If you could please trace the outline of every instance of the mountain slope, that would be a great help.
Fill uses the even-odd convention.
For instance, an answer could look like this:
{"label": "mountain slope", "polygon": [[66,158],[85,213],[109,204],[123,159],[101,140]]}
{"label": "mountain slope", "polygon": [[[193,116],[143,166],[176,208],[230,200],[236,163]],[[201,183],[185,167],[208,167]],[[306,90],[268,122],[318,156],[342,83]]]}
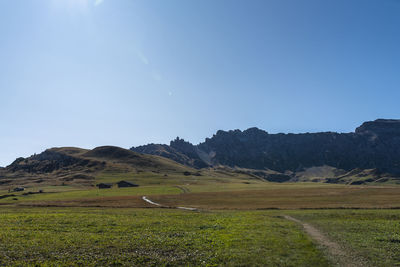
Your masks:
{"label": "mountain slope", "polygon": [[190,168],[165,158],[151,155],[145,155],[121,148],[109,146],[105,146],[89,150],[77,148],[66,147],[49,149],[39,154],[26,158],[19,158],[10,165],[0,170],[0,185],[6,186],[9,185],[39,184],[54,185],[65,185],[70,184],[88,186],[93,186],[96,178],[99,174],[108,172],[117,173],[162,172],[168,173],[173,172],[195,171]]}

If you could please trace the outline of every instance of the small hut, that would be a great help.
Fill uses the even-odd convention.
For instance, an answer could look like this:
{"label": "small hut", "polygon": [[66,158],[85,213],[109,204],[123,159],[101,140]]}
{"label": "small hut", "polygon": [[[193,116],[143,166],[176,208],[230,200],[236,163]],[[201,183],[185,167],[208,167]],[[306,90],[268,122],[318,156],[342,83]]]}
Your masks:
{"label": "small hut", "polygon": [[119,181],[117,184],[119,188],[130,187],[138,187],[139,185],[133,183],[128,181]]}
{"label": "small hut", "polygon": [[96,185],[99,189],[107,189],[112,188],[113,184],[111,183],[100,183]]}
{"label": "small hut", "polygon": [[18,188],[14,188],[13,191],[16,192],[24,191],[26,189],[23,187],[16,187]]}

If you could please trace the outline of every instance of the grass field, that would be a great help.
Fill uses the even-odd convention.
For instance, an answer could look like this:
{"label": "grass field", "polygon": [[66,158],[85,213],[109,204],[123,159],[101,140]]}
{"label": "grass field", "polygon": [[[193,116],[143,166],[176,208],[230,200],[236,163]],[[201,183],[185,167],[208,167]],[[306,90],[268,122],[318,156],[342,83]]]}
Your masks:
{"label": "grass field", "polygon": [[258,211],[247,212],[227,211],[199,213],[165,209],[93,209],[85,208],[51,209],[47,208],[23,209],[3,209],[1,210],[0,247],[0,265],[28,265],[67,266],[76,265],[85,266],[114,265],[179,266],[184,265],[207,266],[224,265],[247,266],[251,265],[266,266],[326,266],[330,264],[323,255],[295,223],[284,220],[266,212]]}
{"label": "grass field", "polygon": [[400,187],[366,187],[344,186],[308,186],[303,184],[283,187],[279,185],[271,185],[262,189],[214,192],[202,192],[186,194],[172,195],[163,195],[151,196],[154,201],[170,206],[179,206],[184,205],[204,209],[272,209],[276,208],[281,209],[304,209],[345,208],[400,208]]}
{"label": "grass field", "polygon": [[0,266],[28,265],[51,266],[130,266],[134,265],[151,266],[180,266],[184,265],[205,266],[335,266],[335,260],[329,257],[324,248],[312,241],[298,224],[284,219],[282,215],[289,215],[315,226],[331,239],[356,258],[362,258],[365,266],[396,266],[400,264],[400,210],[294,210],[190,212],[171,209],[129,209],[85,208],[0,208]]}
{"label": "grass field", "polygon": [[[45,193],[23,195],[23,193],[13,193],[15,196],[0,199],[0,204],[7,205],[56,206],[119,207],[150,207],[140,198],[145,195],[149,196],[154,201],[168,207],[186,206],[207,210],[236,209],[245,210],[268,209],[295,209],[370,208],[400,208],[400,186],[358,186],[336,185],[309,183],[282,184],[254,181],[247,183],[234,182],[230,183],[204,182],[200,184],[187,184],[147,185],[134,188],[117,188],[107,189],[85,188],[81,189],[59,186],[57,192],[57,187],[45,188]],[[38,190],[34,188],[28,190]]]}

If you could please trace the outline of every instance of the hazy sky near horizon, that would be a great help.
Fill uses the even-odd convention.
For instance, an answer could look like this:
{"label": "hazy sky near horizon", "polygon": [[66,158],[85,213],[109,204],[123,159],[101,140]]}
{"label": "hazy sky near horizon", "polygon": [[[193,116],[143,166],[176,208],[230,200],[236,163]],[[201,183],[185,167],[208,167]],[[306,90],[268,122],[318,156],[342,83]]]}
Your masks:
{"label": "hazy sky near horizon", "polygon": [[194,143],[199,143],[220,129],[244,129],[255,126],[272,133],[330,131],[349,132],[365,121],[380,118],[400,118],[400,0],[394,0],[168,0],[0,0],[0,166],[8,165],[17,157],[39,153],[48,147],[73,146],[91,148],[102,145],[115,145],[127,148],[148,143],[166,143],[178,136]]}

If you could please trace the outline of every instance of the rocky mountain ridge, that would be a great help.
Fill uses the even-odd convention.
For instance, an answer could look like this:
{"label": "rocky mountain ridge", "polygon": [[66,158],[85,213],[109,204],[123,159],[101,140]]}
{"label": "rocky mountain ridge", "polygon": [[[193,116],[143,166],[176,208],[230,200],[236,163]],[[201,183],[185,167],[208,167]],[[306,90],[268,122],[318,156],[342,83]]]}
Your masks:
{"label": "rocky mountain ridge", "polygon": [[355,169],[364,170],[373,170],[378,174],[388,174],[394,176],[400,176],[400,120],[379,119],[374,121],[365,122],[352,133],[321,132],[317,133],[287,134],[271,134],[257,128],[251,128],[244,131],[237,130],[227,131],[219,131],[210,138],[206,138],[204,142],[197,145],[194,145],[179,138],[171,141],[170,145],[159,145],[153,144],[131,148],[131,150],[141,153],[163,156],[192,167],[201,168],[208,166],[224,166],[275,171],[281,173],[288,173],[301,172],[309,168],[327,166],[348,172]]}

